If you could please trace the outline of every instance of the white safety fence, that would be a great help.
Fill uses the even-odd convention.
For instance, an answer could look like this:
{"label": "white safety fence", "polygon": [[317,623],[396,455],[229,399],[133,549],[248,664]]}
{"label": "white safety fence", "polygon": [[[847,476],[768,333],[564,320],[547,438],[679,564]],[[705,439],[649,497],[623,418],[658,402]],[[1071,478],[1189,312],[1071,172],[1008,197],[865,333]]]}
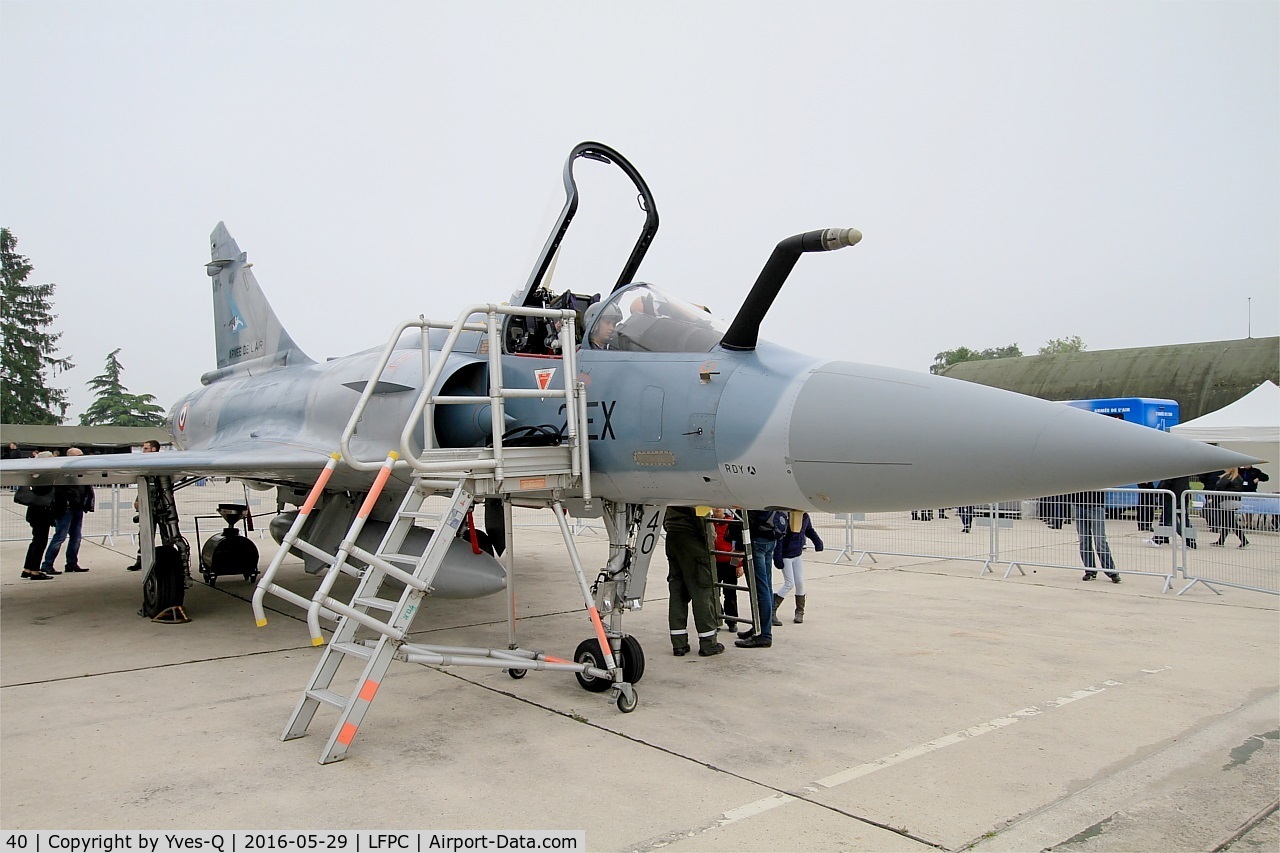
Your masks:
{"label": "white safety fence", "polygon": [[[1107,489],[1105,535],[1117,573],[1161,577],[1165,591],[1177,585],[1181,594],[1198,583],[1216,592],[1223,586],[1280,595],[1280,495],[1188,491],[1183,497],[1182,512],[1165,521],[1165,507],[1178,505],[1171,492],[1157,490]],[[810,519],[826,547],[823,552],[806,551],[806,561],[868,565],[881,556],[972,562],[976,574],[1025,574],[1028,568],[1084,572],[1080,542],[1069,504],[1049,499],[974,506],[967,534],[961,507],[933,508],[909,512],[850,514],[812,513]],[[262,539],[276,510],[274,490],[256,491],[224,478],[210,478],[177,492],[182,528],[194,548],[201,542],[225,526],[215,510],[220,503],[248,503],[255,521],[255,538]],[[129,548],[136,539],[137,526],[133,521],[137,487],[97,487],[98,510],[85,518],[83,537]],[[23,517],[25,508],[12,503],[12,490],[0,495],[0,535],[5,540],[29,540],[30,531]],[[557,527],[550,510],[514,508],[513,521],[517,528]],[[572,519],[571,529],[575,535],[604,536],[603,523],[597,518]],[[1218,533],[1210,530],[1210,523],[1229,532],[1225,546],[1217,547]],[[1235,528],[1227,518],[1233,518],[1249,544],[1241,549]],[[1099,580],[1105,582],[1104,567],[1098,565]],[[1228,502],[1215,513],[1215,500]]]}
{"label": "white safety fence", "polygon": [[[1216,592],[1217,585],[1280,595],[1280,495],[1187,491],[1180,514],[1172,511],[1179,503],[1170,491],[1142,489],[1105,489],[1105,538],[1116,572],[1122,575],[1148,575],[1162,578],[1165,592],[1178,585],[1180,594],[1200,582]],[[877,556],[972,561],[978,573],[1025,574],[1027,569],[1055,569],[1083,574],[1086,568],[1070,503],[1047,498],[1022,502],[975,506],[967,534],[961,507],[923,509],[913,512],[850,514],[812,514],[811,519],[828,547],[824,553],[806,552],[806,560],[833,562],[847,560],[859,565],[874,563]],[[1248,546],[1240,549],[1235,526],[1246,536]],[[1215,516],[1213,504],[1218,497],[1227,502]],[[1222,547],[1215,545],[1224,526],[1228,537]],[[1094,565],[1103,583],[1105,566]]]}
{"label": "white safety fence", "polygon": [[[1080,539],[1069,503],[1045,499],[1029,501],[927,509],[910,512],[854,514],[844,525],[847,532],[840,556],[861,565],[875,560],[876,555],[971,561],[977,573],[1026,574],[1029,567],[1055,569],[1083,574],[1087,567],[1082,556]],[[1122,503],[1109,496],[1107,515],[1103,523],[1105,544],[1117,573],[1149,575],[1165,578],[1165,590],[1175,582],[1177,569],[1175,548],[1151,543],[1155,531],[1138,518],[1135,490],[1111,490]],[[1102,542],[1095,543],[1092,569],[1100,574],[1108,570],[1101,556]],[[833,522],[822,527],[830,530],[843,517],[832,516]]]}
{"label": "white safety fence", "polygon": [[1280,499],[1280,495],[1207,491],[1184,493],[1181,510],[1184,518],[1191,518],[1196,534],[1182,539],[1177,545],[1184,555],[1182,575],[1186,583],[1179,591],[1179,595],[1199,583],[1216,592],[1218,586],[1222,586],[1280,594]]}

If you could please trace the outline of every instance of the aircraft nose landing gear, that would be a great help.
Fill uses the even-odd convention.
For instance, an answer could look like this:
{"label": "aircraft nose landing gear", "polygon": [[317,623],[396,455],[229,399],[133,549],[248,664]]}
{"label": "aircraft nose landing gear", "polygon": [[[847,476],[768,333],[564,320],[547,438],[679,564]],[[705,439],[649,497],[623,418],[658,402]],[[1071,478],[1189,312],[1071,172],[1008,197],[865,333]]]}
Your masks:
{"label": "aircraft nose landing gear", "polygon": [[579,644],[574,655],[574,662],[589,668],[575,674],[579,684],[587,691],[595,693],[613,690],[612,698],[621,712],[630,714],[638,705],[638,696],[633,685],[643,677],[645,663],[644,654],[638,641],[630,635],[623,635],[619,638],[611,637],[611,646],[616,646],[613,655],[616,666],[613,671],[606,668],[606,660],[598,640],[592,637]]}
{"label": "aircraft nose landing gear", "polygon": [[[624,635],[616,641],[618,648],[614,653],[615,662],[621,671],[621,681],[630,684],[635,684],[643,677],[645,666],[645,659],[641,646],[634,636]],[[605,665],[605,660],[598,639],[590,638],[580,643],[574,653],[574,661],[605,672],[609,672]],[[612,678],[596,677],[587,672],[580,672],[575,675],[579,683],[588,692],[604,692],[615,684]],[[611,637],[611,646],[615,641]]]}

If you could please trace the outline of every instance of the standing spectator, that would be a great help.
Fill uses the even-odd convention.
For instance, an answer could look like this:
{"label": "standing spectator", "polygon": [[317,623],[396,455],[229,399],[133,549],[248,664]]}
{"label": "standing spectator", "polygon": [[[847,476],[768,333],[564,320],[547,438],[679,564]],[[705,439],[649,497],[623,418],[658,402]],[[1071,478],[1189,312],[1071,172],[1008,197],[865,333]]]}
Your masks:
{"label": "standing spectator", "polygon": [[1096,579],[1099,564],[1109,579],[1114,583],[1121,583],[1121,578],[1116,569],[1106,536],[1105,528],[1104,493],[1100,491],[1077,492],[1068,496],[1074,514],[1081,558],[1086,570],[1081,580],[1088,581]]}
{"label": "standing spectator", "polygon": [[974,509],[974,505],[963,505],[957,507],[959,517],[962,522],[962,533],[970,533],[971,531]]}
{"label": "standing spectator", "polygon": [[744,648],[768,648],[772,646],[772,593],[771,574],[773,553],[778,541],[786,531],[786,514],[781,512],[749,510],[748,515],[758,611],[760,615],[761,630],[758,634],[750,630],[739,632],[735,645]]}
{"label": "standing spectator", "polygon": [[[1239,470],[1246,493],[1257,493],[1260,483],[1269,481],[1269,476],[1262,470],[1251,465],[1242,467]],[[1265,519],[1251,513],[1247,518],[1247,526],[1251,529],[1257,529]]]}
{"label": "standing spectator", "polygon": [[[160,448],[160,443],[156,440],[149,440],[143,442],[141,449],[143,453],[159,452]],[[138,555],[134,563],[126,567],[127,571],[141,571],[141,548],[139,547]],[[134,506],[135,513],[139,513],[139,500],[135,497]],[[135,514],[134,523],[138,523],[140,517]]]}
{"label": "standing spectator", "polygon": [[666,550],[669,566],[669,627],[674,656],[683,656],[691,650],[687,630],[690,604],[699,640],[699,655],[704,657],[721,654],[726,648],[716,640],[718,621],[715,610],[715,571],[707,541],[705,524],[691,507],[668,506],[663,522],[666,535]]}
{"label": "standing spectator", "polygon": [[809,514],[805,512],[802,517],[799,531],[792,530],[788,525],[788,530],[776,546],[773,559],[775,565],[783,571],[784,585],[773,596],[774,605],[772,615],[772,626],[780,626],[782,623],[777,614],[781,604],[789,592],[794,588],[796,605],[794,622],[798,624],[804,621],[806,599],[804,584],[802,554],[806,544],[806,537],[814,543],[815,551],[824,551],[823,542],[812,526]]}
{"label": "standing spectator", "polygon": [[[1234,532],[1239,540],[1239,548],[1248,547],[1249,541],[1240,527],[1237,512],[1240,506],[1239,499],[1222,495],[1216,496],[1217,526],[1220,538],[1212,545],[1219,547],[1224,547],[1228,532]],[[1229,468],[1224,471],[1213,488],[1216,492],[1244,493],[1244,482],[1238,468]]]}
{"label": "standing spectator", "polygon": [[[66,507],[55,523],[54,533],[45,551],[41,571],[46,574],[60,574],[53,568],[64,540],[67,546],[65,572],[70,573],[88,572],[88,568],[82,568],[77,561],[81,542],[84,513],[95,511],[95,493],[91,486],[84,485],[54,486],[61,497],[60,503]],[[66,457],[83,456],[83,451],[73,446],[67,450]]]}
{"label": "standing spectator", "polygon": [[[65,507],[59,503],[59,495],[54,486],[36,486],[31,488],[38,498],[49,503],[45,505],[30,504],[26,509],[25,519],[31,528],[32,538],[25,555],[22,578],[36,580],[51,579],[53,573],[46,573],[41,570],[41,559],[48,541],[50,528],[62,514]],[[47,451],[37,453],[37,458],[52,458],[53,454]]]}
{"label": "standing spectator", "polygon": [[1251,465],[1238,468],[1238,472],[1242,480],[1244,491],[1250,493],[1257,493],[1260,483],[1269,481],[1269,475],[1260,469]]}
{"label": "standing spectator", "polygon": [[1057,495],[1040,499],[1040,516],[1050,528],[1057,530],[1063,526],[1067,518],[1070,495]]}
{"label": "standing spectator", "polygon": [[743,576],[743,558],[731,552],[743,552],[743,542],[741,525],[727,509],[718,508],[713,510],[717,577],[722,589],[723,599],[722,613],[726,628],[731,630],[735,628],[738,616],[737,593],[736,587]]}

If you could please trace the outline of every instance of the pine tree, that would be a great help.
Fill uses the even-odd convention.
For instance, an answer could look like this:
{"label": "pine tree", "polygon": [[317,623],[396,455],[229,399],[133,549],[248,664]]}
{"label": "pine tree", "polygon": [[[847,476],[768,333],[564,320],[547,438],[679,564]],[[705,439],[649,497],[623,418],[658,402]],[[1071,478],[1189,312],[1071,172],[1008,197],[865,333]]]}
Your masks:
{"label": "pine tree", "polygon": [[117,357],[122,349],[118,348],[107,356],[103,373],[86,383],[89,388],[95,392],[96,400],[80,418],[81,426],[105,425],[118,426],[158,426],[163,424],[164,409],[154,403],[155,397],[149,394],[139,395],[130,394],[121,381],[122,366]]}
{"label": "pine tree", "polygon": [[16,240],[8,228],[0,228],[0,346],[0,422],[31,425],[62,424],[69,403],[65,389],[50,388],[46,383],[46,374],[55,375],[74,366],[69,358],[54,357],[61,334],[46,331],[57,316],[52,313],[51,300],[56,287],[53,283],[34,285],[25,283],[33,268],[27,258],[16,253]]}

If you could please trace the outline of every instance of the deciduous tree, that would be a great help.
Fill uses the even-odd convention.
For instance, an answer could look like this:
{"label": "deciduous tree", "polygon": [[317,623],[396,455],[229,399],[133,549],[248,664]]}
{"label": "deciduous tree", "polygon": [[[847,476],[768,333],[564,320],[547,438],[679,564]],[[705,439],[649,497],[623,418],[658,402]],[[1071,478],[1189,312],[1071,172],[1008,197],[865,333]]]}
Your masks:
{"label": "deciduous tree", "polygon": [[1083,352],[1087,347],[1080,336],[1071,336],[1066,338],[1054,339],[1049,340],[1045,345],[1038,350],[1038,354],[1042,355],[1046,354]]}
{"label": "deciduous tree", "polygon": [[954,364],[976,360],[1016,357],[1021,357],[1022,353],[1017,343],[1002,347],[985,349],[976,351],[964,346],[938,353],[935,357],[935,362],[930,368],[930,373],[937,374]]}

